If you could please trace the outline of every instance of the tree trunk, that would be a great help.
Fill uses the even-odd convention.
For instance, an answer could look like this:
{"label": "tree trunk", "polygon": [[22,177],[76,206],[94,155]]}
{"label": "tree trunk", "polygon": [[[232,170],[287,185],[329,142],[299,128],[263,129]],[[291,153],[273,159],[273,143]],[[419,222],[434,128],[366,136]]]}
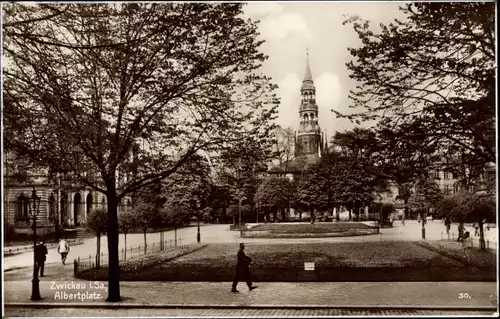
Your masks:
{"label": "tree trunk", "polygon": [[125,247],[124,252],[124,260],[126,260],[127,243],[127,238],[126,240],[127,236],[127,233],[124,233],[124,243]]}
{"label": "tree trunk", "polygon": [[108,224],[107,236],[108,240],[109,267],[108,270],[108,295],[107,302],[117,302],[121,301],[120,290],[120,280],[119,257],[119,239],[117,209],[118,203],[116,192],[116,187],[114,178],[106,183],[107,188],[107,192]]}
{"label": "tree trunk", "polygon": [[408,207],[408,200],[406,197],[404,200],[405,210],[404,208],[404,213],[405,217],[408,216],[409,216]]}
{"label": "tree trunk", "polygon": [[144,254],[147,254],[147,240],[146,236],[147,230],[143,230],[144,242]]}
{"label": "tree trunk", "polygon": [[484,225],[482,220],[480,220],[479,223],[480,238],[479,240],[480,246],[480,250],[486,250],[486,246],[484,236]]}
{"label": "tree trunk", "polygon": [[175,246],[177,246],[177,225],[175,225],[174,228],[174,236]]}
{"label": "tree trunk", "polygon": [[350,208],[348,209],[349,215],[349,221],[352,221],[352,209]]}
{"label": "tree trunk", "polygon": [[96,239],[97,247],[96,264],[96,268],[99,269],[100,267],[100,252],[101,240],[100,236],[101,236],[100,232],[97,232],[97,241]]}
{"label": "tree trunk", "polygon": [[302,212],[303,211],[299,210],[299,222],[301,222],[302,218]]}

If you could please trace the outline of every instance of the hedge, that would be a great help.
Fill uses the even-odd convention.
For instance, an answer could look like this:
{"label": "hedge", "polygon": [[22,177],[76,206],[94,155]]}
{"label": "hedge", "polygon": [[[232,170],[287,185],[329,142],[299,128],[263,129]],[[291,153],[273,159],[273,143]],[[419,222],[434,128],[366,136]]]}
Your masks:
{"label": "hedge", "polygon": [[[271,266],[251,267],[250,271],[253,277],[253,281],[264,282],[377,282],[428,281],[496,281],[496,270],[483,271],[470,267],[455,267],[449,268],[437,267],[332,267],[317,265],[313,271],[304,270],[304,265],[280,267]],[[223,267],[192,263],[194,264],[163,264],[147,269],[138,269],[133,272],[127,272],[119,276],[122,281],[197,281],[220,282],[231,282],[235,275],[235,266]],[[93,277],[87,279],[107,281],[107,271],[100,270],[95,272]]]}

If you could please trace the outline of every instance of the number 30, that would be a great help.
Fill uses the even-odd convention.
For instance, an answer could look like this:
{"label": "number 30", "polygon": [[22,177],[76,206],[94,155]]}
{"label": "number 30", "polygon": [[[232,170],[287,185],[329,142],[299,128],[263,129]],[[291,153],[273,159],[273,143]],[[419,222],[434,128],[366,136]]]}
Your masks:
{"label": "number 30", "polygon": [[469,294],[467,293],[459,293],[458,296],[459,299],[466,299],[470,298]]}

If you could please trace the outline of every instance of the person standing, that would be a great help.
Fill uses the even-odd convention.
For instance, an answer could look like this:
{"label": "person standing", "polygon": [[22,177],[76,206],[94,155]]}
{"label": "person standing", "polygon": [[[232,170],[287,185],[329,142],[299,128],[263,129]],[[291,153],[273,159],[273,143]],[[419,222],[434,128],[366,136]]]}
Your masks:
{"label": "person standing", "polygon": [[69,245],[65,239],[65,237],[63,237],[59,242],[57,249],[59,254],[60,252],[62,264],[65,265],[65,262],[70,249]]}
{"label": "person standing", "polygon": [[250,273],[249,268],[252,259],[245,254],[244,251],[245,246],[244,243],[240,243],[240,248],[237,254],[237,258],[236,273],[235,278],[232,285],[232,292],[240,292],[236,289],[239,281],[245,281],[250,291],[258,287],[252,285]]}
{"label": "person standing", "polygon": [[479,236],[479,225],[477,221],[476,220],[473,224],[473,227],[475,230],[474,236]]}
{"label": "person standing", "polygon": [[447,234],[448,236],[451,228],[451,221],[449,217],[446,217],[445,220],[445,225]]}
{"label": "person standing", "polygon": [[44,240],[40,242],[40,244],[35,247],[35,254],[36,268],[37,266],[36,272],[40,271],[40,277],[44,277],[44,266],[48,252],[47,248],[45,244],[45,240]]}

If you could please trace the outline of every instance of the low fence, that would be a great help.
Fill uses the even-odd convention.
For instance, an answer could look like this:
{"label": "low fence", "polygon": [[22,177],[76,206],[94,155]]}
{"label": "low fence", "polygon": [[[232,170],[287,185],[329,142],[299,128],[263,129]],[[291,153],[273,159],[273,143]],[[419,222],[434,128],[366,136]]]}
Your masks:
{"label": "low fence", "polygon": [[[161,251],[168,247],[182,246],[182,238],[178,238],[176,239],[166,240],[162,242],[158,242],[148,243],[147,246],[143,245],[133,246],[129,248],[119,250],[119,261],[124,262],[133,258],[145,255],[149,253]],[[88,269],[95,268],[97,266],[101,267],[109,265],[109,254],[101,253],[98,255],[90,255],[87,257],[80,256],[74,260],[74,272],[75,276],[78,272]]]}
{"label": "low fence", "polygon": [[[475,236],[475,235],[476,234],[468,232],[470,233],[469,237],[463,240],[462,243],[464,247],[475,247],[479,248],[480,246],[480,238],[479,236]],[[458,233],[452,232],[448,233],[444,232],[441,232],[441,240],[456,241],[458,242]],[[488,239],[485,238],[485,241],[486,249],[496,250],[497,248],[497,241]]]}
{"label": "low fence", "polygon": [[368,225],[364,223],[326,223],[310,224],[278,223],[276,224],[259,224],[249,229],[242,229],[240,233],[241,237],[246,238],[315,238],[338,237],[345,237],[371,235],[376,235],[380,233],[380,227],[377,225]]}
{"label": "low fence", "polygon": [[[16,247],[10,248],[4,247],[4,256],[14,255],[23,253],[33,251],[33,245],[21,247]],[[80,245],[84,243],[84,241],[81,237],[76,239],[67,239],[68,244],[71,246]],[[47,248],[53,248],[58,246],[58,243],[46,243]]]}
{"label": "low fence", "polygon": [[[381,267],[349,266],[340,266],[316,265],[308,268],[304,264],[287,266],[279,265],[251,265],[250,270],[253,281],[264,282],[343,282],[347,281],[360,282],[435,281],[496,281],[496,268],[478,270],[472,267],[459,266],[449,267],[438,267],[426,265],[418,266],[405,266],[397,267],[393,266]],[[235,275],[235,265],[229,264],[210,265],[197,263],[173,263],[161,263],[152,269],[142,269],[130,270],[120,274],[120,281],[182,281],[229,282],[233,280]],[[103,281],[107,280],[108,271],[104,269],[97,269],[92,274],[92,280],[98,280]]]}

